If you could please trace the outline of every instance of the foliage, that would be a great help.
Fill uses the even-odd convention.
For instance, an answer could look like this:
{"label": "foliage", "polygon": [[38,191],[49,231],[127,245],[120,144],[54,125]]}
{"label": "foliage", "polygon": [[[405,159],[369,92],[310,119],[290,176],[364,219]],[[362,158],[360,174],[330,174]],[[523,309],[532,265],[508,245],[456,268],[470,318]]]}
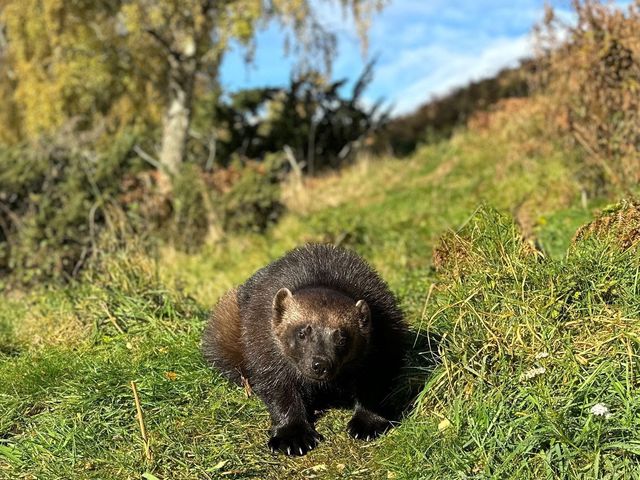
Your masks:
{"label": "foliage", "polygon": [[269,153],[282,153],[288,146],[295,158],[309,174],[313,174],[328,168],[337,168],[351,159],[365,139],[381,128],[387,119],[387,112],[381,112],[379,103],[368,107],[362,102],[362,95],[372,80],[374,64],[370,63],[353,85],[349,96],[343,96],[346,80],[328,82],[319,73],[308,73],[292,79],[288,88],[261,88],[244,90],[223,98],[213,98],[209,101],[214,105],[201,104],[194,122],[199,132],[213,131],[212,138],[204,137],[205,142],[193,140],[192,148],[202,159],[207,158],[204,167],[212,167],[214,160],[209,153],[215,149],[215,159],[217,163],[227,166],[235,154],[254,159],[260,159]]}
{"label": "foliage", "polygon": [[118,140],[100,152],[67,147],[68,143],[50,139],[37,146],[4,147],[0,152],[0,268],[5,272],[13,272],[24,281],[36,281],[50,276],[65,277],[74,275],[93,254],[96,243],[106,221],[105,212],[108,205],[113,202],[119,190],[121,176],[136,163],[131,150],[137,138],[133,133],[121,135]]}
{"label": "foliage", "polygon": [[472,82],[438,98],[433,99],[418,108],[413,112],[393,119],[377,140],[378,148],[389,148],[397,155],[407,155],[413,152],[421,142],[429,141],[433,142],[451,136],[455,129],[463,126],[471,116],[489,108],[501,99],[527,96],[529,92],[529,76],[536,66],[531,60],[523,61],[519,67],[504,69],[492,77]]}
{"label": "foliage", "polygon": [[173,195],[173,220],[170,227],[170,236],[171,240],[186,250],[200,246],[204,241],[209,230],[209,225],[212,220],[212,212],[210,194],[204,181],[201,170],[196,165],[186,164],[174,182]]}
{"label": "foliage", "polygon": [[625,9],[619,9],[609,4],[593,0],[577,1],[573,4],[577,17],[575,25],[564,25],[549,10],[545,23],[539,30],[541,52],[539,60],[541,66],[538,79],[540,89],[549,96],[549,116],[560,118],[551,128],[557,128],[583,150],[584,171],[582,175],[585,183],[592,189],[602,188],[607,184],[625,187],[636,185],[640,179],[638,166],[640,119],[640,107],[638,92],[640,88],[640,44],[637,32],[640,28],[640,5],[633,2]]}
{"label": "foliage", "polygon": [[4,41],[4,31],[0,22],[0,98],[4,99],[0,106],[0,125],[3,125],[0,129],[0,143],[16,143],[21,133],[20,129],[21,123],[20,113],[13,96],[16,86],[15,78],[13,78],[11,70],[8,66],[8,61],[6,49],[2,45]]}
{"label": "foliage", "polygon": [[119,3],[105,2],[62,2],[55,0],[6,1],[0,10],[0,19],[6,31],[6,67],[13,79],[12,98],[20,112],[21,125],[19,130],[28,138],[34,138],[43,133],[51,134],[73,119],[79,128],[91,128],[96,118],[107,114],[127,92],[131,78],[127,73],[127,58],[121,56],[122,38],[118,33],[115,19]]}
{"label": "foliage", "polygon": [[277,155],[270,155],[260,164],[250,163],[243,168],[239,178],[228,191],[222,194],[217,202],[223,227],[226,231],[235,232],[251,231],[260,233],[265,231],[267,227],[276,222],[284,209],[280,199],[280,183],[282,176],[283,158]]}
{"label": "foliage", "polygon": [[[114,2],[62,2],[58,0],[9,0],[0,5],[0,64],[8,74],[0,76],[0,92],[7,94],[8,101],[0,115],[10,125],[0,125],[6,140],[35,140],[41,135],[52,135],[72,121],[78,131],[93,130],[99,127],[108,135],[122,128],[140,124],[156,127],[163,123],[160,163],[172,174],[177,174],[183,159],[194,97],[216,84],[220,62],[234,39],[248,47],[249,58],[256,33],[270,21],[278,21],[296,42],[294,51],[302,59],[307,55],[324,54],[327,71],[335,50],[335,35],[319,22],[315,8],[309,0],[241,0],[135,1],[121,0]],[[337,0],[336,4],[353,13],[360,36],[364,43],[369,17],[384,4],[382,0]]]}
{"label": "foliage", "polygon": [[[197,165],[189,164],[185,165],[175,183],[173,194],[173,213],[169,228],[170,232],[166,237],[178,248],[188,251],[198,248],[209,238],[218,240],[222,233],[245,232],[263,233],[270,226],[277,222],[285,207],[280,201],[280,184],[284,176],[282,156],[270,155],[263,162],[243,161],[238,157],[227,168],[208,173],[204,172]],[[159,235],[163,234],[160,226]]]}
{"label": "foliage", "polygon": [[0,151],[0,270],[12,280],[30,284],[51,279],[68,279],[75,277],[105,249],[112,253],[128,243],[133,235],[140,237],[140,241],[151,242],[151,237],[166,241],[188,251],[200,246],[217,230],[262,232],[278,220],[284,209],[280,199],[280,184],[284,174],[282,156],[270,155],[262,162],[237,162],[226,169],[207,174],[198,165],[186,164],[177,179],[170,197],[160,191],[157,172],[149,170],[134,151],[142,138],[131,132],[119,137],[118,141],[98,152],[85,148],[68,149],[68,142],[54,139],[39,146],[6,147]]}

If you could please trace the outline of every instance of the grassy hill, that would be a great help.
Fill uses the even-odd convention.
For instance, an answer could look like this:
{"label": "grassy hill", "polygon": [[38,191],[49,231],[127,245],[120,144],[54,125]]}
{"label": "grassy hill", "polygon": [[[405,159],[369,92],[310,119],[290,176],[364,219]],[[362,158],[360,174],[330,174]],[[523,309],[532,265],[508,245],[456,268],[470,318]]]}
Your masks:
{"label": "grassy hill", "polygon": [[[75,284],[4,295],[0,307],[0,478],[145,478],[149,479],[280,478],[633,478],[640,467],[638,353],[640,338],[640,263],[633,237],[637,210],[631,203],[604,212],[606,218],[586,229],[573,244],[573,234],[612,198],[588,199],[572,179],[565,150],[547,141],[535,141],[536,118],[527,112],[509,115],[509,122],[458,133],[451,140],[420,149],[409,159],[365,159],[342,172],[285,186],[283,197],[289,213],[265,235],[233,235],[190,255],[167,245],[151,251],[132,243],[128,249],[109,255]],[[274,456],[266,449],[268,414],[259,400],[232,386],[202,363],[198,343],[208,310],[224,291],[294,246],[307,241],[333,242],[357,250],[381,272],[398,296],[415,333],[439,338],[437,366],[423,343],[417,341],[404,377],[420,391],[414,406],[396,429],[371,444],[350,440],[345,429],[350,412],[332,410],[319,421],[318,430],[327,440],[302,459]],[[148,439],[148,456],[140,433],[131,381],[136,383]]]}

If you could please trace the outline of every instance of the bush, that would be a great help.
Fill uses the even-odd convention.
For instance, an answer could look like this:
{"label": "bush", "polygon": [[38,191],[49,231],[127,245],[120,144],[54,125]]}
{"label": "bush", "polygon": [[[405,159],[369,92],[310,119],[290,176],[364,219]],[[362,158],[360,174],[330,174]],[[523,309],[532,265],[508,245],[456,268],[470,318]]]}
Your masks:
{"label": "bush", "polygon": [[185,164],[174,180],[171,192],[163,191],[158,170],[150,170],[134,150],[141,137],[133,134],[123,134],[101,151],[75,146],[69,139],[12,147],[0,147],[0,273],[11,274],[11,279],[27,284],[49,279],[69,279],[75,277],[92,260],[97,260],[102,250],[113,252],[126,246],[134,237],[149,242],[151,237],[175,243],[178,248],[188,250],[200,246],[218,226],[227,231],[263,231],[279,218],[284,209],[280,201],[280,185],[283,163],[280,157],[270,156],[263,162],[237,162],[228,168],[208,174],[195,164]]}
{"label": "bush", "polygon": [[276,222],[284,210],[284,206],[280,201],[280,184],[282,173],[283,159],[278,155],[269,155],[263,163],[249,162],[242,170],[239,178],[230,189],[221,195],[217,203],[223,228],[227,231],[239,232],[244,231],[263,232],[270,225]]}
{"label": "bush", "polygon": [[171,227],[171,238],[178,247],[187,251],[202,244],[206,238],[210,225],[213,221],[211,204],[202,172],[197,166],[186,164],[174,181],[173,190],[173,221]]}
{"label": "bush", "polygon": [[48,277],[69,277],[75,275],[92,255],[97,240],[105,224],[105,208],[116,199],[121,180],[127,170],[131,169],[132,149],[135,143],[135,135],[122,135],[101,153],[61,146],[54,141],[42,141],[37,146],[0,147],[0,269],[5,273],[14,273],[20,280],[28,282]]}
{"label": "bush", "polygon": [[[539,30],[539,41],[541,49],[538,82],[541,89],[550,96],[550,116],[560,116],[563,120],[558,124],[571,142],[580,146],[584,153],[582,178],[592,186],[601,188],[608,183],[624,187],[636,185],[640,179],[638,160],[640,153],[640,39],[640,4],[634,3],[624,10],[593,0],[575,1],[574,6],[578,21],[573,27],[561,24],[550,9],[543,25]],[[558,34],[559,30],[567,31],[567,36]]]}
{"label": "bush", "polygon": [[200,166],[209,171],[214,162],[227,167],[236,155],[258,160],[271,153],[281,153],[287,146],[305,171],[312,175],[328,168],[337,168],[349,162],[368,136],[380,129],[386,121],[389,113],[381,111],[381,104],[367,105],[362,100],[362,96],[372,79],[374,65],[370,62],[356,81],[349,95],[342,94],[347,80],[327,81],[322,75],[313,72],[292,77],[287,88],[259,88],[243,90],[226,97],[211,95],[196,105],[194,127],[198,133],[190,142],[192,157],[198,161],[206,160]]}

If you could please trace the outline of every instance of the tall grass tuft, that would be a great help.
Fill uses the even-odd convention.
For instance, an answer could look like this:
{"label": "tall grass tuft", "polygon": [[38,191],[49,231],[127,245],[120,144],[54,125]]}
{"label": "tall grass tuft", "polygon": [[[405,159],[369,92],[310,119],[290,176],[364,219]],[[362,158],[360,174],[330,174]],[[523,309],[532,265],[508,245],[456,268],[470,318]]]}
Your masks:
{"label": "tall grass tuft", "polygon": [[429,478],[519,478],[629,478],[640,466],[640,443],[637,438],[640,421],[636,413],[640,407],[640,260],[636,246],[624,248],[609,235],[579,236],[564,259],[551,261],[525,243],[511,219],[483,206],[457,233],[446,236],[434,253],[439,276],[433,298],[423,318],[424,329],[442,334],[439,354],[442,364],[422,393],[415,416],[402,429],[389,463],[408,476],[429,470]]}

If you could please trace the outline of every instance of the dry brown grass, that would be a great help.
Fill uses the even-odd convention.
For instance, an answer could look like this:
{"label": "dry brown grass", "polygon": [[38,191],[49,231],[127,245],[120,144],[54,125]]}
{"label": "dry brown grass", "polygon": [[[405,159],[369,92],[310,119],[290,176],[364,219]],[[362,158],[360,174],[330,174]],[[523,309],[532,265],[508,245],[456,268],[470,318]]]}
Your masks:
{"label": "dry brown grass", "polygon": [[608,238],[612,239],[618,246],[624,250],[634,247],[640,243],[640,203],[636,200],[627,200],[607,209],[597,218],[593,221],[581,227],[576,233],[573,240],[574,243],[592,238],[596,238],[601,239]]}
{"label": "dry brown grass", "polygon": [[[640,179],[639,157],[640,151],[640,37],[640,2],[635,2],[623,10],[609,3],[593,0],[574,0],[573,5],[578,18],[575,26],[562,24],[549,9],[544,23],[537,29],[540,51],[537,84],[550,100],[547,104],[549,116],[563,119],[560,131],[583,149],[586,169],[584,176],[586,180],[626,187],[636,185]],[[559,35],[560,31],[566,32],[567,36]]]}
{"label": "dry brown grass", "polygon": [[350,166],[337,171],[329,171],[319,176],[299,179],[293,175],[289,175],[282,186],[282,195],[281,200],[289,211],[304,215],[324,209],[337,207],[343,204],[360,205],[370,202],[372,198],[383,194],[384,190],[408,179],[407,170],[418,167],[417,162],[406,161],[400,164],[392,159],[375,158],[367,154],[363,154]]}

